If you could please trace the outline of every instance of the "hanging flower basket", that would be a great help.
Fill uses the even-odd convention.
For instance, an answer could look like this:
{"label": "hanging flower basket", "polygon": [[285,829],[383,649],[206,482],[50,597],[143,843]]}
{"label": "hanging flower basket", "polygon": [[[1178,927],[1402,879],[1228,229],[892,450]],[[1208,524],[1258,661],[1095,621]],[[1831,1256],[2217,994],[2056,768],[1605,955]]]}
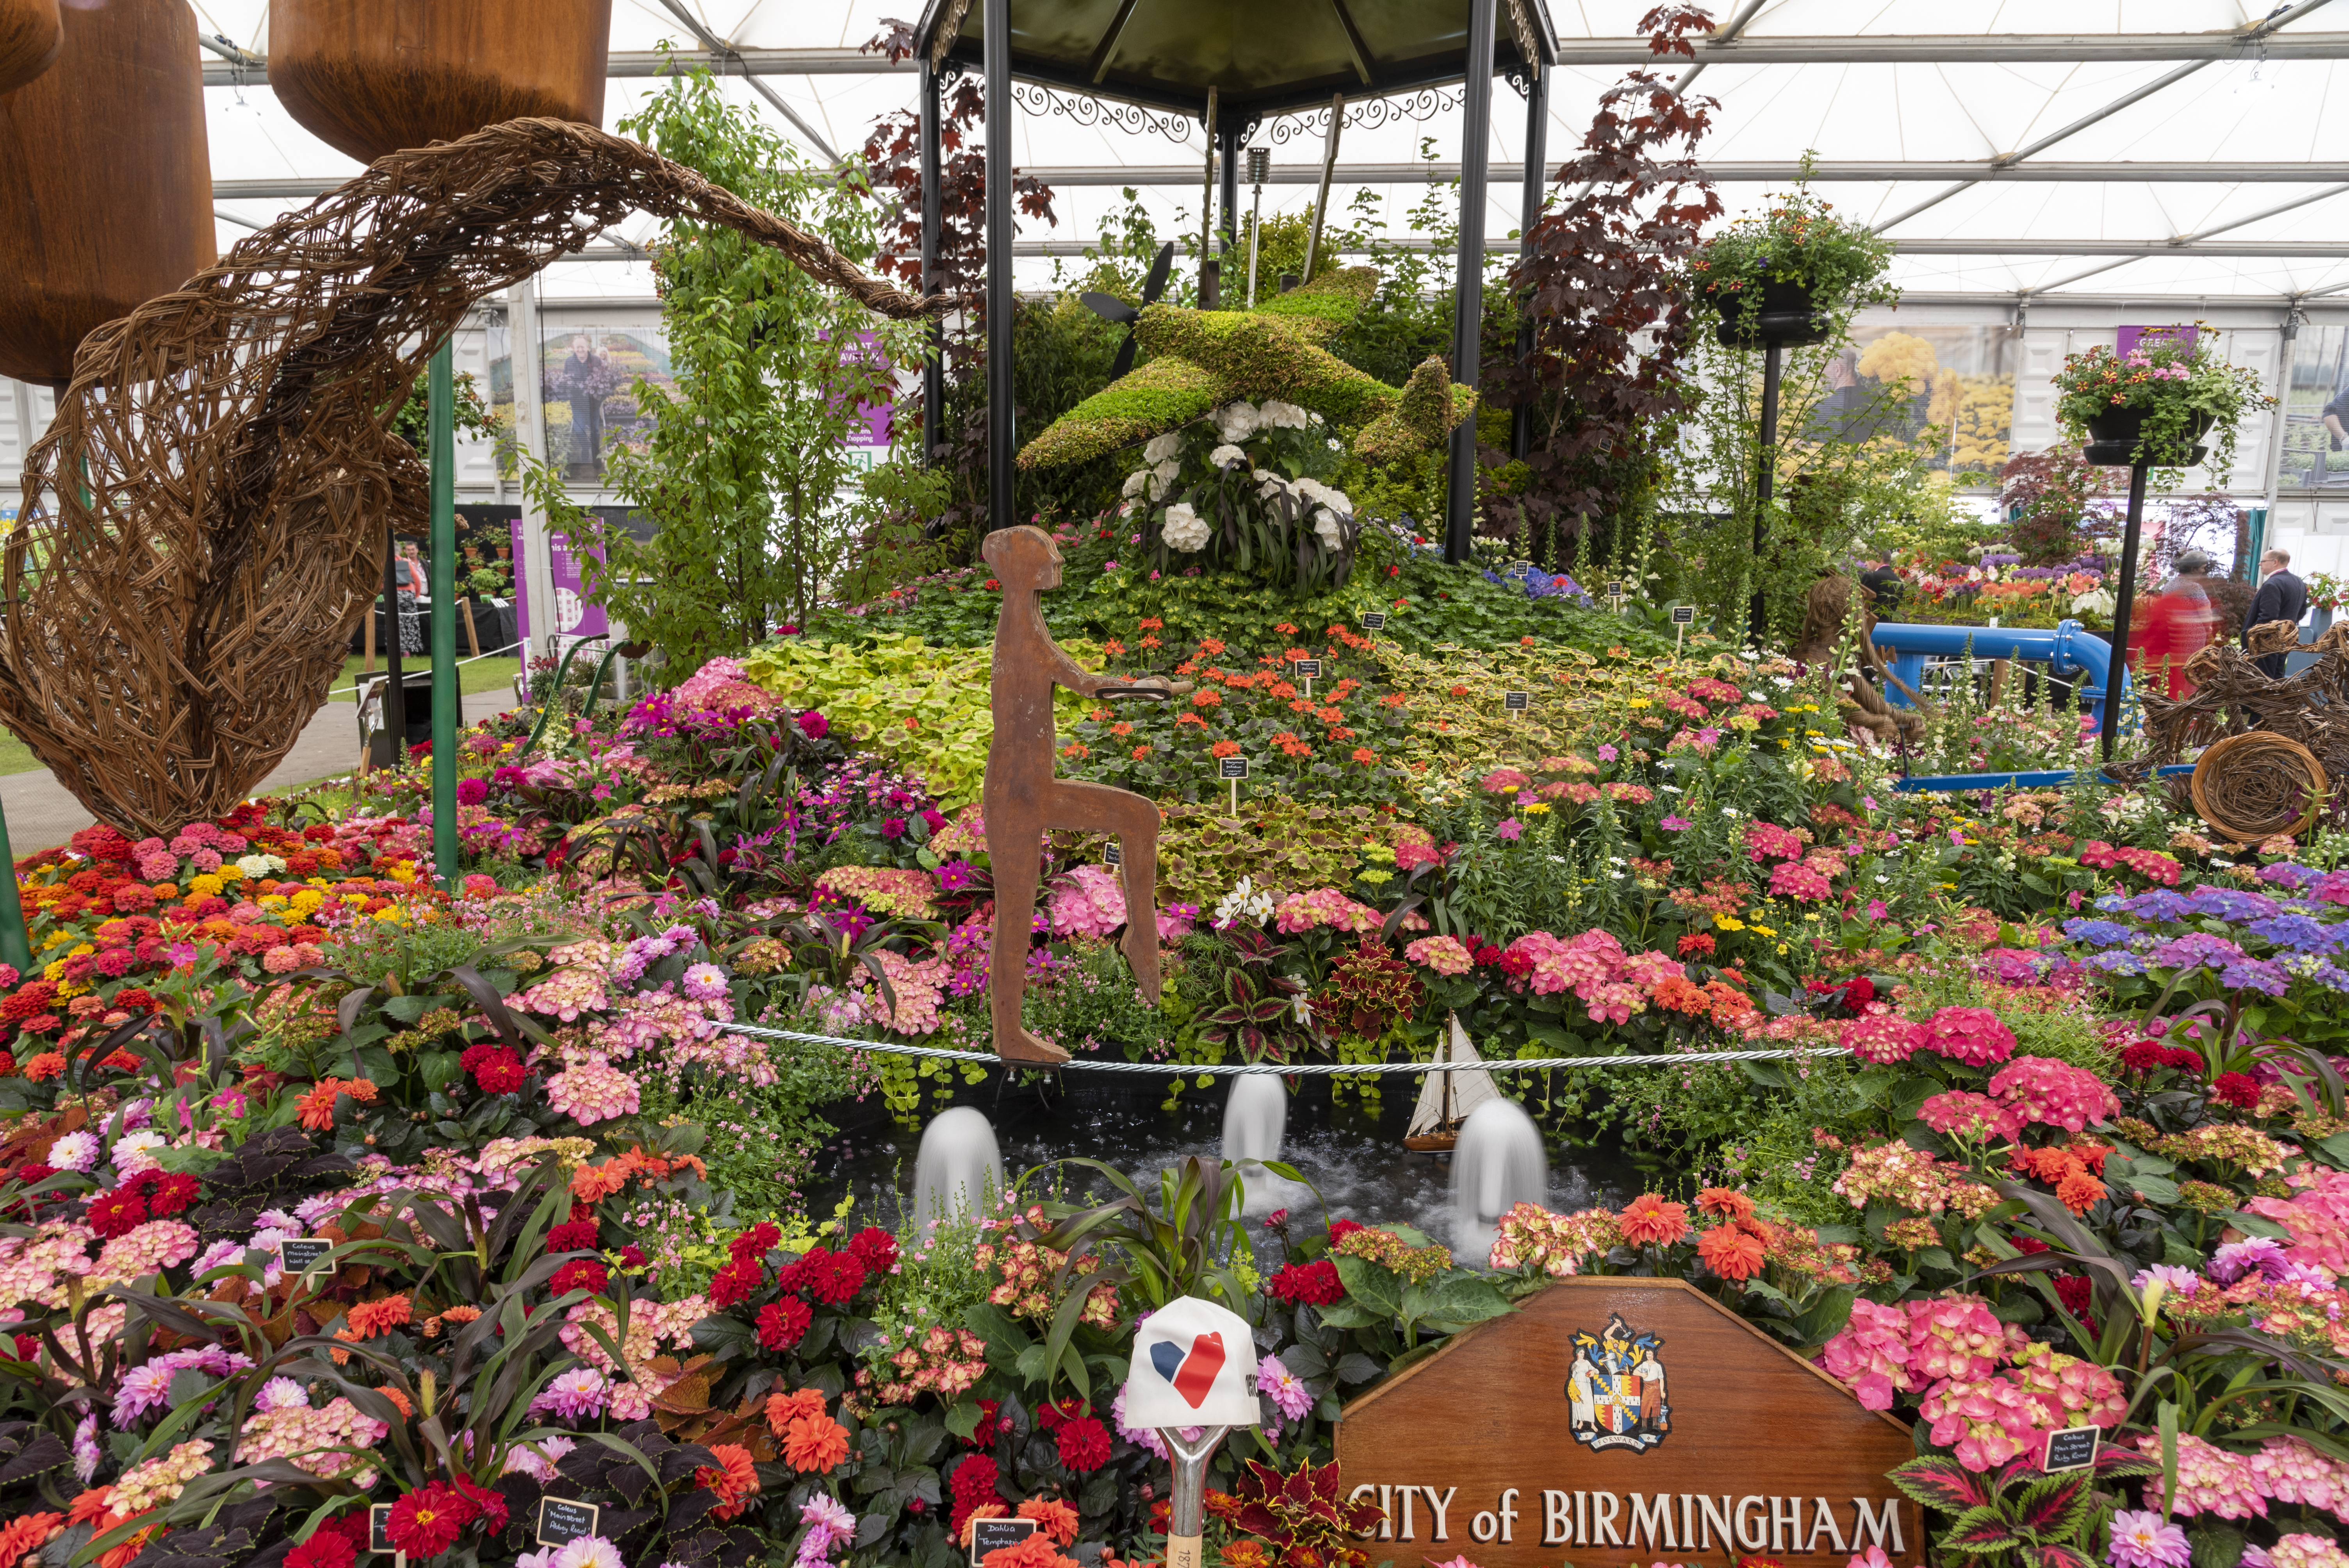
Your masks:
{"label": "hanging flower basket", "polygon": [[[2136,466],[2176,469],[2209,461],[2214,474],[2233,468],[2237,428],[2244,414],[2274,406],[2254,372],[2220,358],[2212,337],[2199,325],[2141,338],[2125,356],[2101,346],[2068,357],[2053,381],[2059,393],[2058,416],[2068,434],[2085,442],[2084,454],[2089,462],[2105,466]],[[2198,442],[2215,430],[2215,457]]]}
{"label": "hanging flower basket", "polygon": [[1721,315],[1716,326],[1717,338],[1724,346],[1738,348],[1809,345],[1825,341],[1834,329],[1831,315],[1815,308],[1812,289],[1807,283],[1764,278],[1730,281],[1707,288]]}

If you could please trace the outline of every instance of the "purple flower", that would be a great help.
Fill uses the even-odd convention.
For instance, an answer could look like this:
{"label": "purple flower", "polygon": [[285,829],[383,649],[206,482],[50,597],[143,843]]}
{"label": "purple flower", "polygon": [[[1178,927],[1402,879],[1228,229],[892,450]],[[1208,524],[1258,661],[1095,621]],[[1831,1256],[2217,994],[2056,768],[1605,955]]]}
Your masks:
{"label": "purple flower", "polygon": [[2207,1265],[2208,1277],[2220,1285],[2231,1285],[2255,1272],[2271,1281],[2282,1280],[2291,1265],[2276,1241],[2261,1236],[2220,1245]]}
{"label": "purple flower", "polygon": [[501,766],[493,771],[492,780],[499,789],[512,790],[522,787],[525,781],[524,770],[516,765]]}
{"label": "purple flower", "polygon": [[2193,1270],[2176,1265],[2158,1264],[2137,1272],[2131,1279],[2131,1285],[2141,1292],[2156,1282],[2163,1284],[2170,1294],[2184,1296],[2192,1295],[2202,1286],[2203,1281]]}
{"label": "purple flower", "polygon": [[2134,934],[2129,927],[2112,921],[2091,919],[2074,919],[2064,923],[2062,928],[2065,935],[2074,941],[2102,948],[2116,946],[2126,944]]}
{"label": "purple flower", "polygon": [[906,820],[902,817],[885,818],[880,828],[881,835],[887,840],[895,841],[904,838],[907,830]]}
{"label": "purple flower", "polygon": [[1692,822],[1687,819],[1677,816],[1666,816],[1660,820],[1659,826],[1661,830],[1669,831],[1683,831],[1692,826]]}
{"label": "purple flower", "polygon": [[199,950],[195,944],[185,942],[171,944],[167,949],[167,955],[171,965],[193,965],[199,957]]}
{"label": "purple flower", "polygon": [[1601,761],[1612,762],[1618,759],[1619,755],[1617,748],[1610,744],[1602,744],[1597,749],[1597,755]]}
{"label": "purple flower", "polygon": [[2186,1568],[2192,1559],[2192,1550],[2182,1529],[2153,1511],[2122,1510],[2116,1513],[2111,1523],[2107,1561],[2117,1568]]}
{"label": "purple flower", "polygon": [[468,778],[460,781],[456,789],[457,800],[460,806],[473,806],[481,804],[487,798],[489,791],[488,780],[478,778]]}
{"label": "purple flower", "polygon": [[804,735],[810,739],[823,739],[828,735],[829,722],[822,713],[812,710],[801,713],[796,722]]}
{"label": "purple flower", "polygon": [[1514,818],[1503,821],[1496,830],[1497,836],[1504,841],[1517,841],[1522,837],[1523,830],[1522,822]]}
{"label": "purple flower", "polygon": [[713,964],[698,964],[688,967],[684,974],[681,984],[685,995],[695,1001],[705,1002],[716,1001],[728,995],[728,983],[724,972]]}
{"label": "purple flower", "polygon": [[609,1395],[604,1376],[591,1367],[580,1367],[558,1375],[533,1401],[530,1408],[533,1414],[552,1413],[571,1420],[602,1413]]}
{"label": "purple flower", "polygon": [[978,869],[966,860],[957,859],[942,862],[936,871],[941,889],[947,892],[956,892],[972,884],[978,878]]}

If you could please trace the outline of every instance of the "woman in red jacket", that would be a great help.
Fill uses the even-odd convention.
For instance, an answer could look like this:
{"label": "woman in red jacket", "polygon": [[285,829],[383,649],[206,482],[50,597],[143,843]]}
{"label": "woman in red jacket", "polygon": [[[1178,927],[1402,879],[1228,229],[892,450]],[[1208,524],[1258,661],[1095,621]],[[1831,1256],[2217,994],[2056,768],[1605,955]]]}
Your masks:
{"label": "woman in red jacket", "polygon": [[2158,592],[2137,602],[2130,637],[2129,660],[2132,676],[2142,690],[2155,671],[2166,668],[2166,683],[2160,689],[2173,701],[2190,695],[2197,687],[2185,675],[2185,665],[2216,635],[2220,620],[2200,581],[2213,562],[2199,551],[2189,551],[2178,559],[2175,576]]}

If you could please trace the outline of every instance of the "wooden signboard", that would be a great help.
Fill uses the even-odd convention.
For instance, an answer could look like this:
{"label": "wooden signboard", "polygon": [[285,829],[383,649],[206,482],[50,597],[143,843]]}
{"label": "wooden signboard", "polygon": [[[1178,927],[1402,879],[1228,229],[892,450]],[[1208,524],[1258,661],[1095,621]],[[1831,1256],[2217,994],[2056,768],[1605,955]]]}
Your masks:
{"label": "wooden signboard", "polygon": [[1385,1517],[1371,1554],[1402,1563],[1465,1554],[1483,1568],[1554,1568],[1562,1558],[1582,1568],[1659,1562],[1729,1564],[1746,1555],[1837,1567],[1878,1542],[1897,1562],[1920,1560],[1926,1547],[1920,1511],[1885,1476],[1915,1455],[1906,1425],[1862,1407],[1844,1386],[1682,1280],[1595,1277],[1559,1281],[1522,1302],[1517,1312],[1474,1328],[1348,1407],[1336,1430],[1337,1456],[1350,1496],[1380,1506]]}

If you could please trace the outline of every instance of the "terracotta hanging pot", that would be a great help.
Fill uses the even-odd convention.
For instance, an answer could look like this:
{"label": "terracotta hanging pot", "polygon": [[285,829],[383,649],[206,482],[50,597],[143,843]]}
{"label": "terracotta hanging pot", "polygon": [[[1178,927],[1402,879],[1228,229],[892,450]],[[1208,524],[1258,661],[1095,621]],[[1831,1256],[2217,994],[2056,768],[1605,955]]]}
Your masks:
{"label": "terracotta hanging pot", "polygon": [[0,374],[57,387],[70,380],[75,349],[90,330],[180,286],[217,258],[196,20],[184,0],[77,0],[62,11],[62,43],[50,67],[0,100]]}
{"label": "terracotta hanging pot", "polygon": [[290,116],[322,139],[360,161],[371,163],[389,152],[461,137],[508,119],[539,116],[601,126],[607,64],[611,0],[272,0],[267,49],[271,86]]}
{"label": "terracotta hanging pot", "polygon": [[61,43],[61,23],[58,0],[0,0],[0,95],[12,91],[40,75],[53,61]]}

